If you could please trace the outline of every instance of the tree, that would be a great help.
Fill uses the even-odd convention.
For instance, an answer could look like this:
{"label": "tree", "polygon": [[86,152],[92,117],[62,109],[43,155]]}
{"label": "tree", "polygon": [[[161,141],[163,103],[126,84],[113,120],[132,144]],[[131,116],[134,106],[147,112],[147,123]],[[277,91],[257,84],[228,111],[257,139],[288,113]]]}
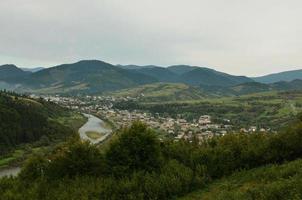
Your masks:
{"label": "tree", "polygon": [[128,176],[126,175],[135,171],[140,170],[151,171],[159,168],[161,160],[160,144],[153,131],[147,128],[146,125],[140,122],[134,122],[130,128],[124,129],[118,139],[112,142],[109,147],[108,151],[106,153],[107,166],[110,168],[110,172],[114,175],[119,177]]}

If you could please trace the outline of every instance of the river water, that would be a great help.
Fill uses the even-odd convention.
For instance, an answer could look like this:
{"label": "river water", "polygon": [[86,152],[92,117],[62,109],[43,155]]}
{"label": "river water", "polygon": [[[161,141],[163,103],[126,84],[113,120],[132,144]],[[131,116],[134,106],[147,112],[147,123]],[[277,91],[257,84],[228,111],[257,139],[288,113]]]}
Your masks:
{"label": "river water", "polygon": [[[105,125],[104,121],[92,115],[88,114],[84,114],[84,116],[88,118],[88,120],[79,130],[79,134],[81,138],[81,139],[90,141],[93,144],[97,144],[105,140],[112,132],[112,130],[105,127]],[[89,131],[96,132],[104,134],[103,136],[97,139],[93,139],[88,137],[85,133]]]}
{"label": "river water", "polygon": [[18,174],[21,170],[21,168],[19,167],[13,167],[15,168],[11,168],[0,170],[0,178],[6,176],[17,176]]}

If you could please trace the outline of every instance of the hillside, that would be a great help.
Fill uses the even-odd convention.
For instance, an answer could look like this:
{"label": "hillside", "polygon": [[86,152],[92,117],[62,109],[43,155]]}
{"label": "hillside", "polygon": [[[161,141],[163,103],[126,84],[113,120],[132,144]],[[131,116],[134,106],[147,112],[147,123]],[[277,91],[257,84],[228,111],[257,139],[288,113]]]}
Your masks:
{"label": "hillside", "polygon": [[175,65],[173,66],[169,66],[168,69],[172,72],[176,74],[181,75],[185,73],[189,72],[199,67],[184,65]]}
{"label": "hillside", "polygon": [[8,64],[9,65],[4,65],[0,66],[0,81],[11,82],[17,81],[17,80],[26,76],[30,74],[30,72],[23,71],[23,70],[14,65]]}
{"label": "hillside", "polygon": [[33,92],[40,93],[91,93],[109,91],[136,86],[139,85],[154,82],[155,80],[150,77],[146,75],[139,74],[135,72],[127,70],[122,69],[107,63],[101,61],[91,60],[87,60],[71,64],[65,64],[50,68],[45,69],[32,74],[22,83],[26,86],[30,88]]}
{"label": "hillside", "polygon": [[[267,84],[256,82],[243,83],[235,86],[232,86],[224,90],[224,94],[241,95],[257,93],[263,92],[276,91],[285,91],[302,90],[302,80],[297,79],[289,82],[283,81]],[[208,90],[209,93],[212,90]]]}
{"label": "hillside", "polygon": [[224,87],[236,85],[242,83],[249,82],[253,82],[253,80],[243,76],[235,76],[220,72],[207,68],[197,68],[188,72],[181,74],[179,79],[184,83],[186,83],[190,85],[201,86],[205,85],[206,86],[222,86]]}
{"label": "hillside", "polygon": [[0,157],[21,144],[32,143],[36,142],[43,138],[43,140],[53,141],[60,139],[69,137],[74,132],[71,127],[67,127],[68,123],[64,124],[58,123],[57,119],[60,118],[69,116],[73,114],[69,111],[55,104],[39,99],[32,99],[26,96],[22,96],[12,93],[8,93],[0,92]]}
{"label": "hillside", "polygon": [[241,83],[254,81],[246,77],[235,76],[213,70],[208,68],[194,67],[185,65],[171,66],[166,68],[150,65],[145,66],[127,65],[113,65],[102,61],[94,60],[83,60],[76,63],[68,64],[64,64],[49,68],[35,70],[32,72],[22,70],[13,65],[6,65],[1,67],[0,74],[0,88],[5,89],[11,89],[20,92],[27,92],[45,94],[77,94],[100,93],[135,87],[156,82],[175,83],[184,83],[193,86],[233,86]]}
{"label": "hillside", "polygon": [[201,99],[205,97],[206,96],[200,89],[180,83],[155,83],[153,84],[149,84],[133,88],[120,90],[109,94],[114,96],[121,97],[132,97],[139,98],[140,101],[169,101],[186,100]]}
{"label": "hillside", "polygon": [[178,200],[207,200],[228,199],[239,200],[254,199],[261,200],[284,199],[301,199],[302,195],[301,183],[302,177],[302,159],[290,162],[280,165],[270,165],[250,170],[246,170],[234,174],[226,178],[216,181],[208,186],[204,189],[185,196]]}
{"label": "hillside", "polygon": [[135,71],[141,74],[142,74],[153,77],[155,79],[159,82],[182,82],[179,79],[178,75],[172,72],[168,69],[163,67],[158,67],[154,66],[152,67],[147,67],[143,68],[135,69]]}
{"label": "hillside", "polygon": [[257,77],[251,78],[254,80],[258,82],[265,83],[271,83],[283,81],[292,81],[296,79],[302,79],[302,70],[291,70],[293,71],[288,71],[277,73],[267,75],[259,77]]}

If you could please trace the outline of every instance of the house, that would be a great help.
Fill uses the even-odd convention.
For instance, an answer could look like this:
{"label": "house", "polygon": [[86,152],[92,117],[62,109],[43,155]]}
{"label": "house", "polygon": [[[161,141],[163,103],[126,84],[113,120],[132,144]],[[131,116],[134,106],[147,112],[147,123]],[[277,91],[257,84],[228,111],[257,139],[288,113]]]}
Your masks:
{"label": "house", "polygon": [[206,124],[210,124],[211,122],[211,117],[208,115],[204,115],[200,116],[200,117],[198,121],[198,123],[203,125]]}

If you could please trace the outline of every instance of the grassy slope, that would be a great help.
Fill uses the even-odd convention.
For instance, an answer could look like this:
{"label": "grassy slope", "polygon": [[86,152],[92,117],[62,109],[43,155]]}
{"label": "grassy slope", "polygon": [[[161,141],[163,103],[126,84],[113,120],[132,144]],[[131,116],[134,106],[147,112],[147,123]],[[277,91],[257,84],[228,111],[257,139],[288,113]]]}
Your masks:
{"label": "grassy slope", "polygon": [[234,173],[233,175],[217,181],[211,184],[202,190],[194,192],[186,196],[178,199],[181,200],[218,200],[227,199],[238,200],[255,199],[260,200],[289,199],[302,199],[302,159],[294,161],[281,165],[271,165],[250,170]]}

